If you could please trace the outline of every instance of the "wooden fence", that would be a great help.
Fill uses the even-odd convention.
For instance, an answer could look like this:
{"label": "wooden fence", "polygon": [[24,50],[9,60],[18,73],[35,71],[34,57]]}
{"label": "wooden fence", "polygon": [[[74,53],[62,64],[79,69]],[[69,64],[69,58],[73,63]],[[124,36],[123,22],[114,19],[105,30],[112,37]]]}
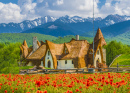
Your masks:
{"label": "wooden fence", "polygon": [[[66,73],[64,74],[69,73],[87,73],[102,72],[117,72],[126,71],[130,71],[130,65],[119,65],[118,62],[115,68],[108,67],[110,68],[91,68],[77,69],[30,69],[20,70],[20,74],[43,74],[58,73]],[[120,68],[120,66],[124,66],[123,67],[127,66],[127,68]]]}

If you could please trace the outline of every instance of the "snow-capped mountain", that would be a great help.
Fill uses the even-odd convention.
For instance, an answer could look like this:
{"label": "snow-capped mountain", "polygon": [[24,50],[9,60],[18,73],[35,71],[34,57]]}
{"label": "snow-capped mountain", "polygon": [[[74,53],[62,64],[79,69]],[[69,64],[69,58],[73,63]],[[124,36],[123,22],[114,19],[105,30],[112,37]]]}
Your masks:
{"label": "snow-capped mountain", "polygon": [[[130,20],[130,16],[121,16],[116,14],[114,15],[109,15],[105,18],[103,19],[100,17],[95,18],[94,21],[96,23],[102,24],[103,26],[107,26],[117,23],[125,21]],[[87,18],[83,18],[78,16],[70,17],[67,15],[63,17],[61,17],[58,19],[56,20],[66,23],[72,23],[85,22],[91,22],[92,23],[93,22],[93,18],[89,17]]]}
{"label": "snow-capped mountain", "polygon": [[[72,23],[85,22],[93,22],[93,18],[87,17],[89,18],[84,18],[77,16],[70,17],[67,15],[62,17],[61,16],[58,20],[57,18],[57,21],[60,21],[64,23]],[[95,21],[101,21],[103,19],[100,17],[96,18],[95,17]]]}
{"label": "snow-capped mountain", "polygon": [[26,20],[20,23],[10,23],[6,24],[4,23],[0,24],[0,33],[17,33],[30,29],[38,26],[49,22],[53,22],[57,19],[56,18],[49,16],[44,16],[46,17],[42,17],[34,20]]}
{"label": "snow-capped mountain", "polygon": [[[91,30],[91,27],[91,26],[93,22],[93,18],[87,17],[89,18],[84,18],[77,16],[75,16],[71,17],[67,15],[62,17],[61,17],[57,19],[53,17],[49,16],[42,17],[34,20],[26,20],[20,23],[7,23],[9,24],[1,23],[0,26],[0,33],[18,33],[34,28],[41,25],[45,24],[49,22],[60,22],[64,23],[73,28],[75,28],[82,32],[86,31],[87,28],[87,30]],[[130,16],[122,16],[115,14],[117,15],[109,15],[105,18],[103,19],[100,17],[94,19],[94,23],[96,29],[98,27],[102,28],[100,27],[105,27],[111,25],[121,22],[125,21],[130,20]],[[56,30],[56,27],[55,26],[51,26],[50,28],[55,28]],[[88,29],[89,27],[90,29]]]}

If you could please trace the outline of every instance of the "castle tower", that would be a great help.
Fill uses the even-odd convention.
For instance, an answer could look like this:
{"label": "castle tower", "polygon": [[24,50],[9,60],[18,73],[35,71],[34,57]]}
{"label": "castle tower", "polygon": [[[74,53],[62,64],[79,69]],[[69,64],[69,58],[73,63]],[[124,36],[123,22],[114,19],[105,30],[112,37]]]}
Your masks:
{"label": "castle tower", "polygon": [[104,38],[100,28],[98,28],[97,32],[94,39],[94,42],[96,42],[100,39],[102,38],[101,42],[101,46],[107,45],[106,44],[106,42]]}

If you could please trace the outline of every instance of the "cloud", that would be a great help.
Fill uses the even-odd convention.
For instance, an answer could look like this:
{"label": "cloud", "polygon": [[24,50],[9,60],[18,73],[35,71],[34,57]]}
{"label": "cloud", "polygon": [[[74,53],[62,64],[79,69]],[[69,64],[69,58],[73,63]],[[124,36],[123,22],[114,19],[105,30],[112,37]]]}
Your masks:
{"label": "cloud", "polygon": [[[93,10],[93,0],[82,0],[82,3],[81,0],[45,0],[41,3],[37,3],[36,8],[35,6],[36,12],[36,13],[42,16],[49,15],[51,15],[55,17],[58,17],[66,15],[75,16],[73,15],[78,15],[82,17],[89,17],[91,16],[92,18]],[[98,7],[97,3],[100,1],[96,0],[95,0],[94,5],[95,3],[95,13],[99,13],[97,12],[99,11],[97,7]]]}
{"label": "cloud", "polygon": [[6,4],[0,3],[0,22],[3,23],[15,22],[19,22],[23,20],[25,17],[25,16],[20,14],[20,10],[21,11],[19,6],[15,4],[10,3]]}
{"label": "cloud", "polygon": [[[130,16],[130,11],[129,13],[130,9],[130,5],[129,7],[130,3],[129,0],[106,0],[106,1],[105,5],[103,5],[100,11],[101,16],[104,17],[105,17],[110,14],[114,14],[125,15]],[[115,2],[114,4],[112,3]]]}
{"label": "cloud", "polygon": [[[56,17],[56,18],[67,15],[71,16],[75,16],[75,15],[83,17],[92,17],[93,15],[93,0],[18,0],[18,4],[14,4],[10,3],[6,4],[0,3],[0,16],[1,22],[6,22],[4,23],[13,22],[19,22],[25,20],[32,20],[38,17],[40,17],[48,15]],[[126,15],[130,16],[130,4],[129,0],[105,0],[105,4],[103,5],[101,5],[102,1],[103,0],[94,0],[94,7],[95,17],[105,17],[110,14],[113,14]],[[100,4],[101,6],[99,6]]]}

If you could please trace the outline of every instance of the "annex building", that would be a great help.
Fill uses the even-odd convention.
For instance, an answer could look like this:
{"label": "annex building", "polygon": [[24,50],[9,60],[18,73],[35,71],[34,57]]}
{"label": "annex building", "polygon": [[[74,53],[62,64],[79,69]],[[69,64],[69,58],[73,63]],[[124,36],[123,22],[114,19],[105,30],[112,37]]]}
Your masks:
{"label": "annex building", "polygon": [[61,44],[56,44],[52,42],[47,40],[44,43],[43,41],[39,42],[37,39],[37,37],[33,37],[33,45],[32,47],[28,47],[28,46],[25,39],[24,41],[20,48],[22,53],[21,57],[25,59],[26,61],[26,65],[29,66],[42,66],[50,68],[59,69],[64,69],[79,68],[83,68],[88,66],[89,65],[93,65],[94,67],[98,67],[99,62],[100,63],[104,65],[106,65],[106,50],[103,48],[106,43],[102,33],[100,29],[98,28],[97,32],[94,39],[94,65],[93,62],[93,44],[91,44],[86,40],[79,40],[79,36],[77,34],[76,39],[71,38],[73,39],[69,42],[68,42]]}

